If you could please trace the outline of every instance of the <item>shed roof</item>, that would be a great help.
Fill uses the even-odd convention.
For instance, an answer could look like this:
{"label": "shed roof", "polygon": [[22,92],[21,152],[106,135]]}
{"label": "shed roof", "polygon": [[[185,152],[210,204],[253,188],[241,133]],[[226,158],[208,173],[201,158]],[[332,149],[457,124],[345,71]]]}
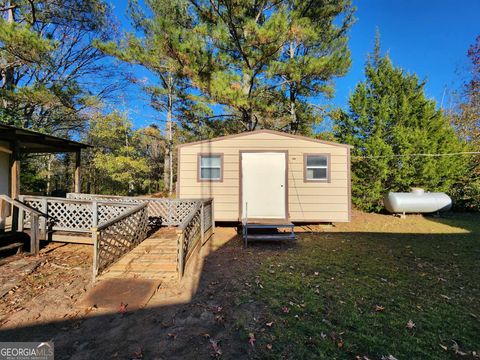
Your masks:
{"label": "shed roof", "polygon": [[3,124],[0,124],[0,140],[11,142],[17,142],[19,148],[22,153],[46,153],[69,152],[75,152],[92,146],[86,144],[54,136],[41,133],[26,129]]}
{"label": "shed roof", "polygon": [[315,139],[309,137],[296,135],[291,134],[272,130],[264,129],[257,130],[251,131],[246,132],[208,139],[200,141],[192,142],[178,145],[177,147],[183,147],[187,146],[213,142],[238,137],[244,137],[256,134],[263,133],[267,133],[285,137],[301,139],[301,140],[319,143],[340,147],[353,148],[353,145],[343,144],[339,143],[330,141]]}

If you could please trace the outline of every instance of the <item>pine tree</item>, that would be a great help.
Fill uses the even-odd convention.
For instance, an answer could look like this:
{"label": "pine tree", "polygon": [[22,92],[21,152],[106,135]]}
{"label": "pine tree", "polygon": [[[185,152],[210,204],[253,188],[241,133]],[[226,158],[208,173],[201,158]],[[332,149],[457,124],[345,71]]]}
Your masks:
{"label": "pine tree", "polygon": [[394,67],[389,57],[381,55],[378,38],[374,53],[370,56],[365,68],[366,80],[358,84],[350,98],[348,112],[339,111],[335,115],[335,133],[338,140],[355,146],[352,152],[352,193],[354,203],[361,209],[378,212],[382,207],[382,197],[386,191],[407,191],[412,187],[422,187],[429,191],[449,191],[456,180],[465,170],[465,160],[460,156],[419,156],[415,154],[442,154],[463,151],[463,145],[441,110],[438,110],[434,101],[426,98],[424,92],[425,83],[420,81],[416,75],[408,74],[398,67]]}
{"label": "pine tree", "polygon": [[[353,8],[350,1],[330,1],[318,0],[312,1],[292,0],[286,2],[288,13],[288,37],[278,59],[269,70],[271,76],[277,81],[285,96],[284,107],[287,121],[283,130],[291,132],[309,134],[312,130],[312,125],[321,120],[322,114],[317,105],[312,104],[312,99],[318,100],[320,95],[330,98],[334,92],[333,78],[345,75],[351,63],[347,42],[347,33],[353,22]],[[320,105],[320,110],[324,109]]]}

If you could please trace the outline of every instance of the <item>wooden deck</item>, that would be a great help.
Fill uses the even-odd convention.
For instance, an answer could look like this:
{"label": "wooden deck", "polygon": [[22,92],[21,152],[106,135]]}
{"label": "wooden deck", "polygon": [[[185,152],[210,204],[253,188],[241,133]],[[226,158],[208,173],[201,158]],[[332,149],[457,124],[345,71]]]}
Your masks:
{"label": "wooden deck", "polygon": [[108,270],[97,278],[99,280],[118,278],[158,279],[169,279],[177,277],[177,236],[175,228],[162,228],[145,240],[131,251],[127,253],[117,262],[110,266]]}

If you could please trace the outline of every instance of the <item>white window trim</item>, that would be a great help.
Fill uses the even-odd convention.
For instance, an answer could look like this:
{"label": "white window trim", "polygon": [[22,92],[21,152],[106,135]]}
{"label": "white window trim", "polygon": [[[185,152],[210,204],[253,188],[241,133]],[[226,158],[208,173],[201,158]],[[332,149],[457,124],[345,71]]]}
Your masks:
{"label": "white window trim", "polygon": [[[211,153],[213,154],[205,153],[201,153],[203,154],[198,154],[198,181],[213,181],[222,182],[223,180],[223,154],[221,153]],[[202,166],[202,157],[219,157],[220,159],[220,165],[218,166]],[[219,177],[217,178],[203,178],[202,175],[202,169],[219,169]]]}
{"label": "white window trim", "polygon": [[[304,154],[304,170],[305,168],[304,177],[304,182],[330,182],[330,154],[315,154],[311,153],[309,154]],[[326,169],[326,177],[322,178],[308,178],[308,170],[310,169]],[[325,157],[326,159],[327,164],[325,165],[307,166],[308,161],[308,157],[316,157]]]}

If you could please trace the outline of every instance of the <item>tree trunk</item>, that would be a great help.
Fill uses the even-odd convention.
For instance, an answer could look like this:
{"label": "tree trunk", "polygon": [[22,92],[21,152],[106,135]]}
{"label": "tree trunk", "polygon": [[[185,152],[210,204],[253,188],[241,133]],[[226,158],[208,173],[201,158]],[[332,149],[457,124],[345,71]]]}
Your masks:
{"label": "tree trunk", "polygon": [[[14,74],[14,70],[13,65],[8,65],[8,57],[5,61],[5,67],[2,72],[2,88],[6,90],[11,90],[13,87]],[[11,25],[14,21],[14,5],[10,1],[6,1],[5,7],[8,8],[7,13],[7,22]],[[7,99],[4,97],[2,100],[3,109],[7,109],[9,104]]]}
{"label": "tree trunk", "polygon": [[165,149],[164,166],[164,188],[168,190],[170,197],[173,192],[173,170],[172,168],[173,158],[172,154],[173,136],[172,115],[173,111],[173,80],[172,76],[168,76],[168,81],[167,109],[167,121],[165,125],[165,129],[166,137],[167,141]]}
{"label": "tree trunk", "polygon": [[[290,109],[291,123],[290,127],[292,132],[295,134],[298,130],[298,123],[296,107],[296,93],[295,82],[294,84],[293,82],[289,84],[289,93]],[[289,52],[290,59],[293,59],[295,54],[293,41],[292,43],[290,41]]]}

